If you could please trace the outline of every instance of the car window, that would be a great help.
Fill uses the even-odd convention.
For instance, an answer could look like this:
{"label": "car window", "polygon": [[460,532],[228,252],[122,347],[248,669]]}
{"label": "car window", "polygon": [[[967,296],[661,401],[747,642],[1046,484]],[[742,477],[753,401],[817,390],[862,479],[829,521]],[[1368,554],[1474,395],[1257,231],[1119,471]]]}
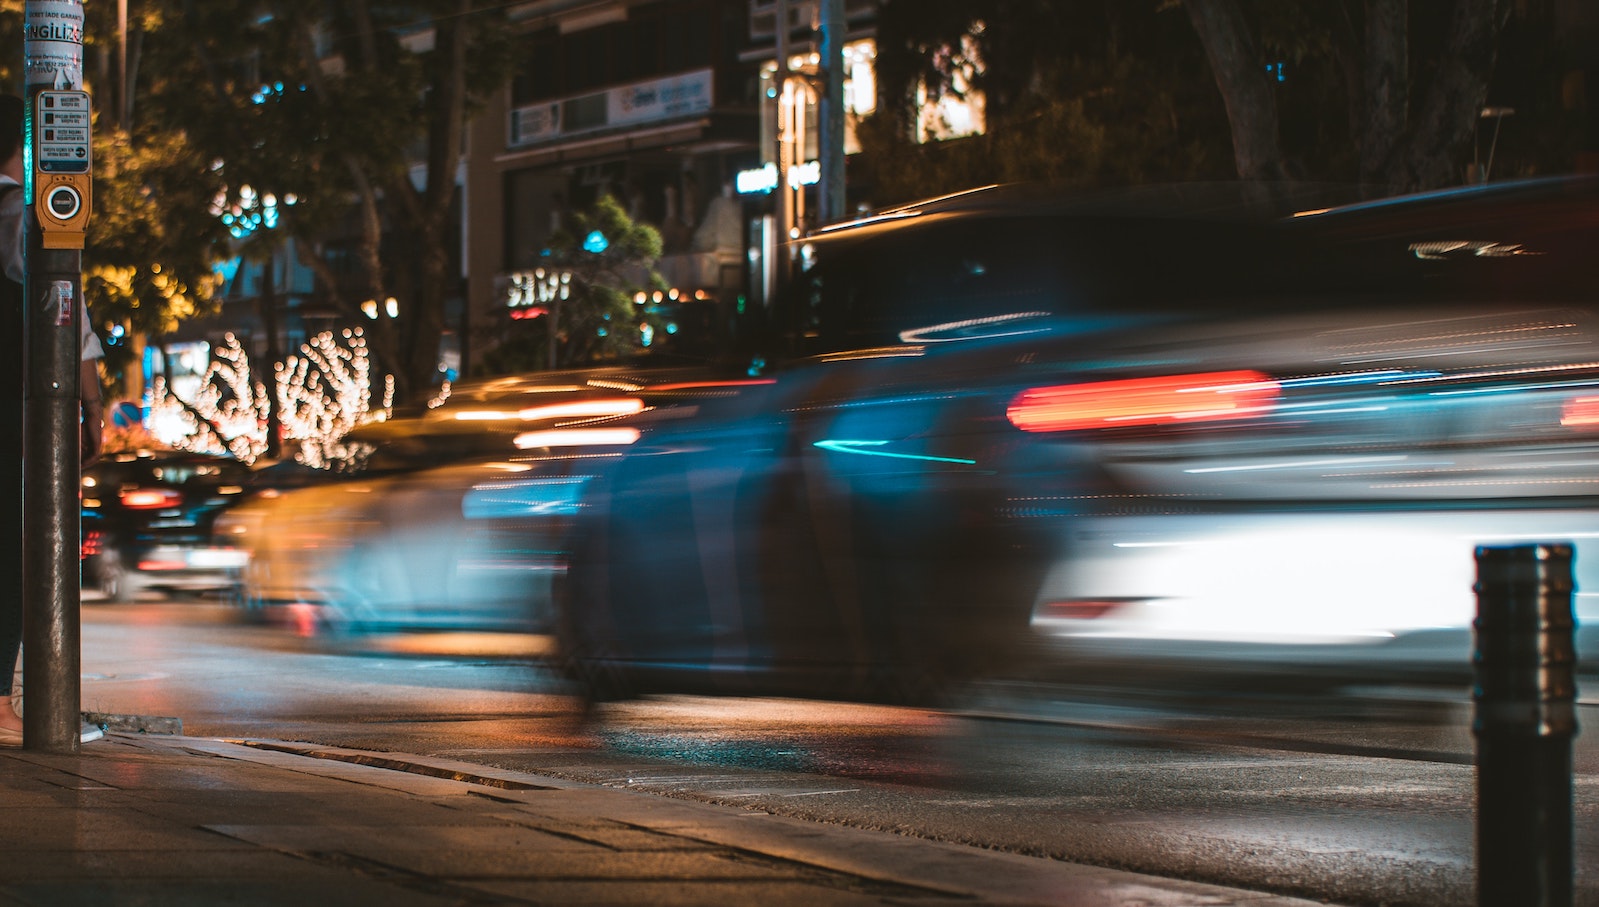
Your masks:
{"label": "car window", "polygon": [[250,478],[249,468],[240,462],[221,458],[140,457],[127,460],[115,460],[104,464],[97,469],[103,480],[124,484],[203,488],[245,484]]}
{"label": "car window", "polygon": [[1310,263],[1264,229],[1242,224],[1212,224],[1160,218],[1098,218],[992,217],[955,219],[820,244],[813,266],[801,275],[780,305],[779,323],[787,351],[803,356],[903,343],[935,341],[1009,330],[1019,319],[1066,318],[1068,329],[1086,331],[1186,311],[1208,299],[1249,297],[1289,287]]}

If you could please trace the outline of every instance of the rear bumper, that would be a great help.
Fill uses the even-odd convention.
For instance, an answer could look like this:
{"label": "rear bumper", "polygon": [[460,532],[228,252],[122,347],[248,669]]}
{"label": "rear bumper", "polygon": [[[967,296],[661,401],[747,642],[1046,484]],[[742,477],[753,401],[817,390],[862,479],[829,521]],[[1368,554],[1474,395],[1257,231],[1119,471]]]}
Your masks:
{"label": "rear bumper", "polygon": [[240,548],[158,546],[140,554],[128,567],[130,575],[144,588],[195,591],[218,590],[232,588],[249,559],[248,553]]}
{"label": "rear bumper", "polygon": [[1169,664],[1173,662],[1373,670],[1471,671],[1476,546],[1568,542],[1576,547],[1574,609],[1579,625],[1579,655],[1592,664],[1599,654],[1599,521],[1590,510],[1550,510],[1433,512],[1346,512],[1164,515],[1156,517],[1088,517],[1074,522],[1035,602],[1031,622],[1032,636],[1055,657],[1121,663]]}

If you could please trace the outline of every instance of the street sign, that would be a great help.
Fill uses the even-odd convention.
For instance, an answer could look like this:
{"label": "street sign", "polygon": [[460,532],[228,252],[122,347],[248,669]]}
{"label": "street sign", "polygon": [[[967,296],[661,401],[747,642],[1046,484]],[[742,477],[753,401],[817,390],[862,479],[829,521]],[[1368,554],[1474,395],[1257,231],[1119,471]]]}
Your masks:
{"label": "street sign", "polygon": [[34,151],[37,171],[41,173],[88,173],[90,168],[91,107],[88,93],[83,91],[45,90],[37,93],[34,126]]}

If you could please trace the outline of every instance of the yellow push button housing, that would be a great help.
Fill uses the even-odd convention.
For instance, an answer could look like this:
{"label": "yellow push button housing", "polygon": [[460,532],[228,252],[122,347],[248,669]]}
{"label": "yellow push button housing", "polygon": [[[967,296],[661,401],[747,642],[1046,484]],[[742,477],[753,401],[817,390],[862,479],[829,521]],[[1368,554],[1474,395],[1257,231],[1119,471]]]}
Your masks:
{"label": "yellow push button housing", "polygon": [[37,93],[33,125],[34,207],[40,228],[42,248],[50,249],[82,249],[91,206],[91,107],[88,92],[72,90],[48,90]]}

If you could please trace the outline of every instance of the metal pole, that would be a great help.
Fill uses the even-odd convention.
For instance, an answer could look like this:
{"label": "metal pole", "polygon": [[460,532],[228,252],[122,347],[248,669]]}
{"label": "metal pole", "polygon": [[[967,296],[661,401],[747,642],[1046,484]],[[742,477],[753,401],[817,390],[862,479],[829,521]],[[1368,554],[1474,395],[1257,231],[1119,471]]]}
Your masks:
{"label": "metal pole", "polygon": [[773,272],[775,289],[779,291],[788,284],[790,272],[790,233],[793,217],[793,199],[789,184],[791,136],[789,132],[787,103],[788,93],[790,44],[789,9],[788,0],[776,0],[775,40],[776,69],[774,74],[776,121],[775,128],[777,184],[773,191],[775,217],[778,236]]}
{"label": "metal pole", "polygon": [[820,180],[817,225],[827,225],[844,219],[846,215],[846,192],[844,138],[845,115],[843,46],[846,36],[846,22],[843,10],[843,0],[820,0],[820,52],[822,72],[822,93],[819,143],[820,155]]}
{"label": "metal pole", "polygon": [[1490,146],[1490,151],[1486,166],[1483,171],[1482,178],[1483,183],[1487,183],[1490,178],[1498,139],[1503,116],[1495,116],[1495,125]]}
{"label": "metal pole", "polygon": [[1476,548],[1478,613],[1475,625],[1475,714],[1473,730],[1477,738],[1477,840],[1478,902],[1481,907],[1570,907],[1574,886],[1572,780],[1572,740],[1576,733],[1572,547],[1569,543]]}
{"label": "metal pole", "polygon": [[[24,400],[24,681],[26,688],[24,748],[55,753],[76,753],[80,745],[81,724],[79,510],[80,443],[79,380],[80,343],[81,231],[74,237],[57,232],[47,240],[37,216],[24,217],[25,288],[24,328],[28,351]],[[25,5],[26,141],[29,148],[25,190],[30,212],[37,215],[41,147],[36,102],[42,91],[82,89],[82,0],[31,0]],[[60,211],[87,214],[88,110],[82,109],[83,155],[81,186],[50,184],[50,197],[63,203]]]}

